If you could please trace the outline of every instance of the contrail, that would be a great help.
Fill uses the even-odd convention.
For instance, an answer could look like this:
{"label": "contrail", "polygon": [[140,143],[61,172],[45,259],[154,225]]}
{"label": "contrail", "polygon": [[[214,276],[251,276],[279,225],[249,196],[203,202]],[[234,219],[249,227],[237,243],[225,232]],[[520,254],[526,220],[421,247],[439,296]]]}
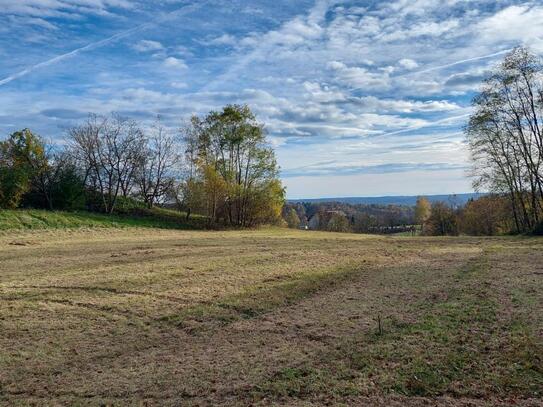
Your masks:
{"label": "contrail", "polygon": [[[512,48],[504,50],[493,53],[461,60],[446,64],[437,66],[433,66],[422,70],[407,72],[401,74],[390,76],[390,79],[400,78],[401,77],[415,75],[425,73],[442,69],[482,59],[486,59],[505,54],[511,51]],[[365,87],[353,87],[349,89],[352,91],[362,89]]]}
{"label": "contrail", "polygon": [[0,86],[22,77],[38,69],[51,65],[80,53],[86,51],[98,48],[114,41],[128,36],[155,23],[146,23],[131,29],[114,35],[108,38],[95,42],[61,55],[55,57],[32,66],[10,76],[0,81]]}
{"label": "contrail", "polygon": [[139,31],[143,30],[180,14],[184,14],[189,13],[203,6],[203,4],[208,3],[207,1],[181,8],[168,13],[165,15],[153,21],[139,25],[131,29],[116,34],[112,36],[76,49],[24,69],[1,80],[0,81],[0,87],[17,79],[25,76],[38,69],[49,66],[56,63],[86,51],[92,50],[129,36]]}
{"label": "contrail", "polygon": [[453,116],[431,122],[412,126],[398,130],[390,132],[372,135],[367,136],[370,138],[381,137],[385,137],[404,133],[409,132],[416,130],[441,124],[444,124],[448,122],[453,122],[456,120],[465,118],[470,116],[472,113],[468,113],[460,115]]}
{"label": "contrail", "polygon": [[478,60],[491,58],[497,56],[505,54],[511,51],[513,49],[508,49],[489,54],[470,58],[458,61],[443,65],[438,66],[434,66],[426,69],[413,72],[409,72],[402,75],[396,75],[398,76],[402,76],[416,74],[424,73],[436,70],[438,70],[470,62]]}

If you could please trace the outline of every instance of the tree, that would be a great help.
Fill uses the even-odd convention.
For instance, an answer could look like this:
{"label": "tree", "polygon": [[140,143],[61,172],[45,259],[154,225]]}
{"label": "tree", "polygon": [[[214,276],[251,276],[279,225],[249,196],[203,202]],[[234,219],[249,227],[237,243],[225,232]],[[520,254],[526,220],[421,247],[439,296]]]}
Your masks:
{"label": "tree", "polygon": [[27,130],[15,133],[0,145],[0,205],[4,207],[17,207],[22,203],[29,206],[66,209],[80,206],[84,195],[86,208],[111,213],[119,206],[119,198],[124,197],[122,203],[151,206],[159,204],[176,202],[178,208],[187,210],[187,220],[192,211],[207,215],[209,222],[244,227],[267,223],[279,223],[285,199],[285,191],[278,177],[279,168],[272,148],[268,145],[263,128],[247,106],[230,105],[218,112],[211,112],[203,118],[195,116],[182,132],[185,145],[185,166],[181,167],[182,152],[176,138],[158,121],[146,134],[136,122],[116,115],[106,116],[90,115],[86,122],[69,130],[67,148],[62,151],[48,146],[39,138]]}
{"label": "tree", "polygon": [[287,207],[285,211],[285,213],[284,218],[287,223],[288,227],[296,229],[300,226],[300,219],[297,213],[295,208],[291,207]]}
{"label": "tree", "polygon": [[346,232],[350,231],[350,225],[348,220],[344,214],[338,213],[333,213],[328,222],[326,230],[333,232]]}
{"label": "tree", "polygon": [[174,201],[178,210],[186,212],[186,220],[188,221],[192,213],[205,213],[205,195],[204,186],[202,182],[196,179],[190,179],[182,178],[180,179],[176,179],[169,193],[168,198],[173,201]]}
{"label": "tree", "polygon": [[136,122],[114,115],[110,117],[103,117],[92,115],[83,125],[70,129],[69,134],[71,154],[84,174],[83,178],[88,189],[92,192],[97,194],[97,198],[103,211],[110,214],[114,211],[119,195],[128,196],[135,183],[135,174],[142,159],[145,143],[143,135]]}
{"label": "tree", "polygon": [[20,206],[54,209],[70,209],[82,205],[83,185],[77,169],[66,153],[58,150],[57,146],[49,145],[40,137],[27,129],[13,133],[6,141],[0,143],[0,206],[14,208]]}
{"label": "tree", "polygon": [[142,198],[144,203],[150,208],[158,201],[167,195],[174,187],[176,172],[180,163],[180,156],[178,152],[179,148],[174,137],[163,127],[158,119],[151,130],[151,135],[144,138],[144,142],[143,149],[140,155],[140,160],[135,171],[136,183],[138,189],[137,194]]}
{"label": "tree", "polygon": [[470,200],[461,211],[459,218],[459,228],[461,232],[470,235],[495,235],[508,232],[513,230],[511,210],[507,197],[498,195],[485,196],[475,200]]}
{"label": "tree", "polygon": [[72,209],[81,208],[84,204],[84,185],[83,180],[78,169],[72,161],[69,155],[64,151],[53,151],[52,146],[45,146],[45,157],[39,165],[34,164],[31,181],[30,189],[23,199],[23,205],[34,207],[45,208],[50,210],[57,209]]}
{"label": "tree", "polygon": [[199,166],[200,162],[198,158],[199,148],[199,123],[200,119],[196,116],[192,116],[190,122],[181,127],[180,132],[181,137],[184,147],[184,155],[185,159],[181,168],[184,170],[182,176],[174,182],[172,190],[174,199],[179,210],[186,211],[186,219],[189,220],[192,212],[205,213],[205,200],[206,202],[204,187]]}
{"label": "tree", "polygon": [[[281,209],[284,202],[284,191],[278,179],[278,168],[273,150],[267,145],[263,126],[257,122],[255,117],[247,106],[229,105],[219,112],[211,112],[203,118],[194,116],[187,128],[183,129],[188,164],[189,180],[188,187],[192,187],[205,191],[205,212],[211,222],[218,222],[238,226],[250,226],[269,220],[272,216],[276,222],[280,217]],[[184,194],[193,197],[199,194],[192,194],[190,189]]]}
{"label": "tree", "polygon": [[306,228],[308,223],[308,219],[304,205],[301,203],[299,203],[295,205],[295,209],[298,217],[300,221],[300,227]]}
{"label": "tree", "polygon": [[426,221],[427,221],[431,214],[431,204],[429,200],[425,197],[418,197],[415,208],[415,222],[419,225],[421,225],[421,233],[424,233],[424,225]]}
{"label": "tree", "polygon": [[438,236],[457,235],[458,233],[456,214],[454,212],[452,208],[443,202],[435,202],[432,206],[430,215],[426,223],[425,234],[430,235]]}
{"label": "tree", "polygon": [[373,216],[366,213],[357,213],[354,218],[354,222],[353,229],[356,233],[369,233],[375,230],[379,226],[377,219]]}
{"label": "tree", "polygon": [[79,170],[66,153],[63,152],[56,155],[52,165],[52,170],[54,174],[51,185],[51,201],[54,209],[69,210],[78,209],[83,207],[85,203],[84,195],[85,189],[84,181]]}
{"label": "tree", "polygon": [[246,223],[239,226],[251,226],[263,224],[269,224],[280,225],[282,221],[281,213],[285,200],[284,198],[285,190],[279,179],[271,179],[247,192],[250,196],[248,198],[249,205],[246,210]]}
{"label": "tree", "polygon": [[481,92],[473,99],[474,111],[465,130],[473,164],[474,187],[478,190],[485,189],[500,194],[506,194],[509,199],[517,231],[529,231],[542,220],[543,200],[543,67],[542,61],[524,48],[516,48],[506,55],[504,60],[485,80]]}
{"label": "tree", "polygon": [[0,206],[6,208],[15,208],[19,206],[25,194],[30,191],[33,178],[40,177],[46,169],[47,163],[44,148],[44,144],[42,140],[28,129],[24,129],[11,134],[7,140],[0,143]]}

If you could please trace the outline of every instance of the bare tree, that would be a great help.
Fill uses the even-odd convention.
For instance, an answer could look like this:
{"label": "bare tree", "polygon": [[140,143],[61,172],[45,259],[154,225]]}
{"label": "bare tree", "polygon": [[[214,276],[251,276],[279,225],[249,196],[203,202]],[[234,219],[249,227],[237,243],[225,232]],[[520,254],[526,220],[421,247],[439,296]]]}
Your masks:
{"label": "bare tree", "polygon": [[143,135],[136,122],[114,115],[107,117],[91,115],[84,125],[70,129],[69,133],[71,150],[84,172],[84,179],[89,188],[98,193],[105,212],[112,213],[115,208],[119,194],[127,196],[133,187],[135,170],[141,159],[142,148],[144,144]]}
{"label": "bare tree", "polygon": [[32,189],[42,197],[48,209],[53,210],[55,205],[54,198],[55,187],[59,182],[65,170],[70,164],[70,157],[64,152],[55,152],[53,145],[44,143],[44,154],[41,160],[34,160],[28,163],[32,168],[34,176],[31,181]]}
{"label": "bare tree", "polygon": [[541,221],[543,207],[543,66],[540,60],[524,48],[516,48],[508,54],[502,64],[485,80],[481,92],[474,100],[475,111],[466,130],[473,161],[474,186],[478,189],[488,189],[494,192],[505,193],[509,196],[517,230],[522,231],[530,230]]}
{"label": "bare tree", "polygon": [[169,193],[174,186],[175,180],[178,175],[181,158],[175,137],[157,120],[151,130],[151,135],[145,138],[145,142],[136,174],[136,181],[138,189],[138,193],[149,208]]}

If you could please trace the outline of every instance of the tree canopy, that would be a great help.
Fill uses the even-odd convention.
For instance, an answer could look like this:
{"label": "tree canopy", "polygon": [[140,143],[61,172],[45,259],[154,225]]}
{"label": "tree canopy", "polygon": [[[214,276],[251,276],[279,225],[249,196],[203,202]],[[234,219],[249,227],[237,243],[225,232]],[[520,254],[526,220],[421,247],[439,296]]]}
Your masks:
{"label": "tree canopy", "polygon": [[186,158],[191,169],[185,190],[187,197],[187,206],[194,205],[194,197],[204,195],[205,203],[197,202],[199,206],[204,208],[211,222],[242,226],[250,226],[255,224],[279,221],[284,201],[284,190],[278,177],[279,170],[273,149],[267,144],[264,129],[247,106],[228,105],[222,111],[210,113],[204,117],[194,116],[185,131],[185,144],[188,148]]}

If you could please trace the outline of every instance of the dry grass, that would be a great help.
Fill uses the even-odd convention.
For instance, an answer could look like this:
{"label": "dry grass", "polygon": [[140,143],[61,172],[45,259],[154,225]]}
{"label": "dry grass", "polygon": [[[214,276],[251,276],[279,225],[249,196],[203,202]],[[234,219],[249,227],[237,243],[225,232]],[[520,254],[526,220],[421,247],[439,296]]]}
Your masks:
{"label": "dry grass", "polygon": [[[518,238],[396,238],[279,230],[211,232],[134,229],[94,229],[5,232],[0,237],[0,404],[98,405],[102,404],[195,405],[320,405],[324,404],[411,405],[543,405],[543,240]],[[377,331],[380,318],[383,332]]]}

